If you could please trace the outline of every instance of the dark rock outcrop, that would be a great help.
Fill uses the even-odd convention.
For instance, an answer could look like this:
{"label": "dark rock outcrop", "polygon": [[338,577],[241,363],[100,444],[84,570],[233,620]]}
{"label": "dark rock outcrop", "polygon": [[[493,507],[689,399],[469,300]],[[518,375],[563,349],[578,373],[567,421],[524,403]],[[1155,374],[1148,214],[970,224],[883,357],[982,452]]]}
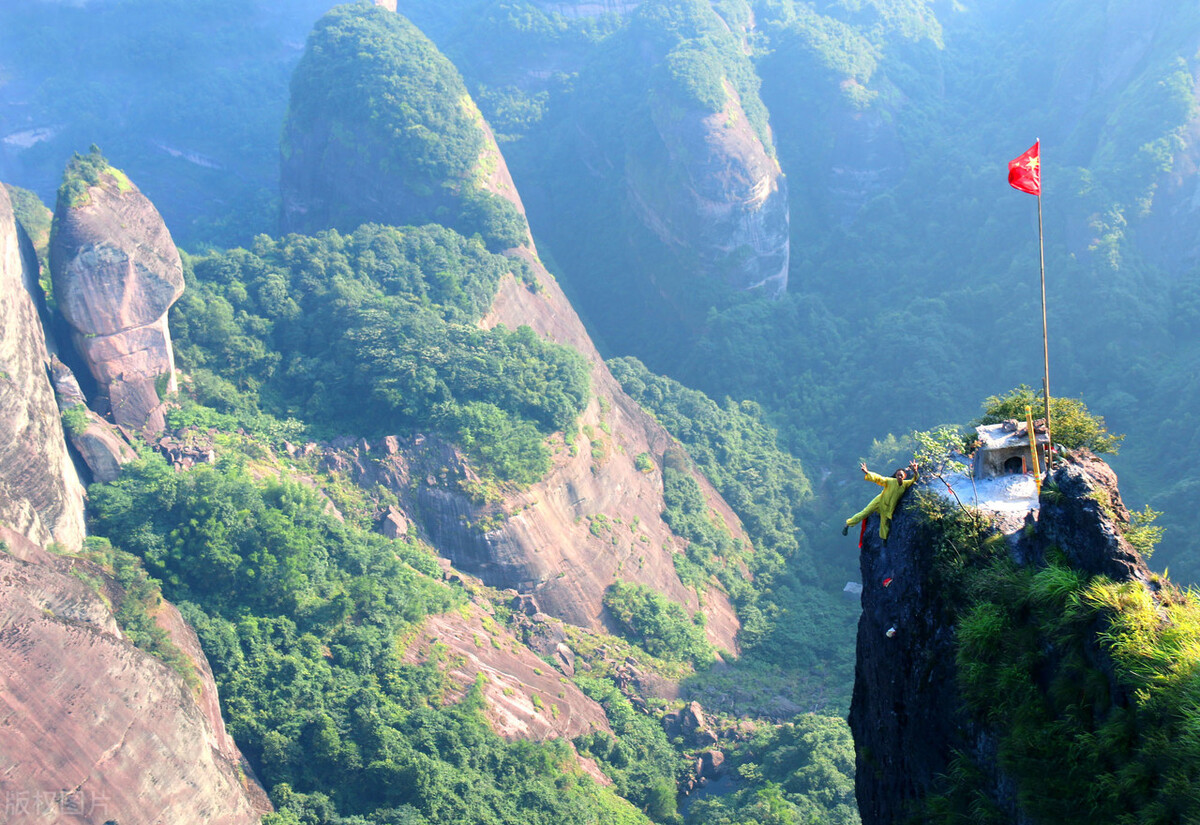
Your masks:
{"label": "dark rock outcrop", "polygon": [[1053,478],[1059,490],[1057,495],[1043,495],[1038,529],[1035,535],[1035,548],[1042,552],[1049,547],[1058,547],[1064,551],[1073,567],[1090,575],[1102,574],[1116,581],[1149,580],[1151,574],[1139,553],[1122,537],[1121,526],[1129,523],[1129,513],[1121,498],[1115,474],[1107,464],[1089,453],[1081,452],[1057,470]]}
{"label": "dark rock outcrop", "polygon": [[940,594],[928,585],[933,564],[931,544],[923,534],[923,527],[910,513],[911,501],[906,499],[894,518],[886,547],[878,537],[878,517],[869,518],[860,559],[863,579],[862,612],[858,628],[856,673],[849,722],[856,742],[857,762],[856,792],[863,824],[900,822],[905,803],[924,797],[948,764],[951,747],[958,742],[965,719],[960,716],[954,668],[955,632],[942,609]]}
{"label": "dark rock outcrop", "polygon": [[181,260],[167,228],[155,207],[122,173],[110,167],[77,203],[60,196],[55,215],[55,231],[50,250],[51,274],[60,311],[73,328],[75,345],[96,379],[117,424],[135,431],[160,432],[164,425],[163,399],[159,397],[158,382],[165,379],[167,392],[175,391],[174,358],[165,313],[184,291]]}
{"label": "dark rock outcrop", "polygon": [[[996,736],[967,714],[957,683],[955,615],[944,594],[938,590],[933,548],[940,525],[918,518],[912,493],[900,503],[887,544],[878,539],[878,516],[869,519],[860,558],[863,584],[862,611],[858,629],[856,674],[849,723],[855,739],[857,759],[856,792],[863,825],[906,823],[947,772],[955,751],[971,755],[999,804],[1012,814],[1014,822],[1025,822],[1014,799],[1012,783],[996,763]],[[1074,569],[1091,574],[1102,573],[1116,581],[1149,581],[1149,572],[1138,554],[1121,535],[1120,523],[1126,515],[1111,468],[1091,455],[1082,453],[1054,470],[1054,488],[1043,489],[1036,520],[1031,513],[1025,528],[1007,536],[1004,545],[1016,564],[1041,565],[1049,548],[1063,550]]]}
{"label": "dark rock outcrop", "polygon": [[20,242],[24,234],[15,219],[7,192],[0,186],[0,524],[6,524],[41,545],[56,541],[70,549],[77,549],[84,536],[83,490],[67,452],[60,418],[46,370],[49,359],[43,330],[31,293],[37,289],[37,261],[31,258],[32,247]]}

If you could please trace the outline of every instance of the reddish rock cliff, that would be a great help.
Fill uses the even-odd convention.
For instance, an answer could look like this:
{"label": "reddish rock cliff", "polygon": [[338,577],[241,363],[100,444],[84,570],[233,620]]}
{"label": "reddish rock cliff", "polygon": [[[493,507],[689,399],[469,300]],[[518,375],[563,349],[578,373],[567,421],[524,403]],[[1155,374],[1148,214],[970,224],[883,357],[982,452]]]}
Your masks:
{"label": "reddish rock cliff", "polygon": [[210,672],[192,633],[168,605],[160,618],[177,643],[196,663],[200,685],[195,689],[159,660],[134,647],[121,634],[106,603],[84,580],[101,580],[99,570],[86,562],[50,555],[11,531],[0,530],[9,551],[0,555],[0,800],[8,824],[76,822],[97,825],[113,820],[124,825],[195,822],[210,825],[250,825],[269,807],[260,788],[246,777],[240,755],[223,728]]}
{"label": "reddish rock cliff", "polygon": [[17,226],[7,192],[0,186],[0,522],[43,545],[54,540],[69,548],[78,549],[84,535],[83,490],[68,456],[58,412],[45,368],[49,359],[42,327],[30,291],[36,289],[37,264],[23,231]]}
{"label": "reddish rock cliff", "polygon": [[611,731],[603,708],[585,695],[567,678],[533,653],[506,630],[491,620],[475,606],[465,611],[426,617],[415,639],[408,646],[405,657],[409,661],[429,660],[437,644],[446,648],[441,660],[457,690],[446,700],[459,701],[480,675],[482,691],[487,705],[486,715],[496,732],[508,739],[545,740],[551,738],[571,739],[597,729]]}
{"label": "reddish rock cliff", "polygon": [[165,376],[168,391],[174,391],[174,358],[165,315],[184,289],[181,259],[161,216],[147,198],[119,171],[109,168],[76,204],[60,196],[55,215],[55,231],[49,255],[55,295],[62,313],[74,330],[75,344],[94,375],[118,425],[156,433],[164,427],[163,408],[157,385]]}
{"label": "reddish rock cliff", "polygon": [[[599,355],[557,282],[530,252],[519,252],[532,266],[540,287],[535,291],[505,277],[484,325],[529,326],[548,339],[574,346],[591,361],[594,398],[583,414],[575,455],[566,449],[559,451],[547,478],[507,501],[508,512],[520,512],[501,527],[495,541],[521,548],[531,570],[537,572],[532,581],[541,609],[584,627],[601,625],[603,590],[618,579],[650,585],[693,611],[700,608],[697,596],[682,585],[675,573],[672,555],[683,550],[683,541],[675,537],[663,520],[662,467],[666,452],[683,448],[622,390]],[[705,597],[706,633],[717,648],[736,653],[737,618],[729,601],[714,585]],[[696,476],[712,508],[737,538],[745,540],[739,520],[704,477]],[[635,457],[644,453],[651,455],[656,468],[648,474],[635,468]]]}

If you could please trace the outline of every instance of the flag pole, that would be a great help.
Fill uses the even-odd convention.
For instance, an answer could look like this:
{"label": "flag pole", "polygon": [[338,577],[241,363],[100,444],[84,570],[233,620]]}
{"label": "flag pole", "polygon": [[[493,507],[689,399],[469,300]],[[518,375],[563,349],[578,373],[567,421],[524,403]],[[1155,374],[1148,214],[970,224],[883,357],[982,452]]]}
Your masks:
{"label": "flag pole", "polygon": [[[1044,354],[1044,369],[1043,384],[1044,404],[1047,438],[1046,464],[1047,474],[1052,470],[1052,449],[1049,378],[1048,339],[1047,322],[1044,250],[1044,239],[1040,177],[1037,198],[1038,206],[1039,250],[1041,281],[1041,300]],[[1030,432],[1031,439],[1036,446],[1036,433]],[[1039,148],[1039,176],[1041,170]]]}

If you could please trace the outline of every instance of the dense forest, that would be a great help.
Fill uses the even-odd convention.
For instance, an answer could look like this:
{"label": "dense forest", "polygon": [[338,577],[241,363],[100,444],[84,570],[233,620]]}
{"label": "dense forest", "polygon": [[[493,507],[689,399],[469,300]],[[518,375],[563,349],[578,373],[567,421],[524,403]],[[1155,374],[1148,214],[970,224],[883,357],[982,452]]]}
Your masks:
{"label": "dense forest", "polygon": [[[1165,530],[1153,562],[1184,584],[1200,581],[1200,514],[1189,503],[1200,394],[1200,251],[1194,224],[1199,10],[1187,4],[1009,0],[977,6],[921,0],[648,0],[601,13],[590,4],[500,0],[398,0],[398,14],[365,2],[97,0],[0,7],[0,180],[13,186],[21,219],[37,239],[71,153],[126,173],[159,208],[182,251],[187,290],[169,317],[184,385],[171,426],[218,432],[226,458],[179,475],[147,454],[112,484],[91,487],[91,554],[149,592],[159,587],[196,628],[215,672],[228,725],[278,807],[271,823],[612,822],[853,823],[853,747],[839,719],[849,706],[856,606],[840,589],[859,577],[857,553],[840,528],[865,497],[857,461],[883,473],[907,463],[925,432],[952,421],[956,435],[1041,402],[1038,224],[1044,216],[1051,390],[1063,442],[1106,453],[1141,524]],[[627,458],[661,481],[665,521],[679,541],[674,573],[699,601],[718,592],[736,611],[740,657],[713,647],[698,616],[647,586],[615,581],[603,597],[611,634],[575,643],[583,660],[600,647],[624,650],[717,711],[727,737],[729,794],[677,796],[696,751],[614,687],[597,653],[575,682],[604,708],[612,730],[550,743],[506,742],[488,728],[479,689],[453,701],[440,662],[411,663],[395,643],[427,617],[486,600],[508,622],[504,598],[445,583],[431,548],[414,536],[384,541],[356,511],[378,506],[336,480],[318,492],[303,481],[314,468],[279,458],[284,442],[431,433],[462,450],[491,498],[539,483],[562,456],[604,439],[579,421],[596,396],[585,354],[530,329],[482,325],[506,278],[536,294],[534,264],[547,266],[572,302],[622,390],[667,430],[679,448]],[[1039,735],[1030,719],[1061,713],[994,689],[1049,634],[1083,625],[1123,594],[1092,588],[1055,565],[1038,574],[988,567],[963,613],[968,702],[982,716],[1013,710],[1012,728],[1036,750],[1059,733],[1105,771],[1122,742],[1115,726],[1088,740],[1074,717]],[[999,597],[1018,588],[1039,592],[1026,610],[1061,618],[983,655],[996,627],[1023,623]],[[1008,188],[1005,163],[1041,138],[1044,200]],[[130,603],[127,630],[168,661],[179,662]],[[715,516],[693,472],[705,477],[741,522],[735,531]],[[947,821],[971,803],[966,780],[937,801]],[[577,769],[573,751],[595,761],[611,786]],[[501,162],[520,196],[495,192]],[[1058,794],[1070,801],[1078,776],[1067,769]],[[1078,677],[1075,649],[1054,683]],[[608,516],[591,530],[616,540]],[[330,517],[327,497],[352,517]]]}

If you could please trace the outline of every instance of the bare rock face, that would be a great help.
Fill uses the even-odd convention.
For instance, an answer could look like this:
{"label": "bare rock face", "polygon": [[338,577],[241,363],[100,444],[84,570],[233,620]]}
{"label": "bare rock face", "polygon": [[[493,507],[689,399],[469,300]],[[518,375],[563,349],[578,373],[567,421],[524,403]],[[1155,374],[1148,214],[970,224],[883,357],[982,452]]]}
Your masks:
{"label": "bare rock face", "polygon": [[68,456],[54,396],[46,372],[48,357],[43,330],[30,291],[39,288],[36,283],[37,264],[32,255],[32,247],[22,241],[24,233],[16,223],[7,193],[0,186],[0,524],[6,524],[41,545],[56,541],[71,549],[78,548],[84,536],[83,489]]}
{"label": "bare rock face", "polygon": [[[538,288],[532,291],[510,276],[503,279],[491,311],[481,322],[485,327],[503,323],[511,328],[526,324],[547,339],[576,347],[591,362],[593,398],[580,422],[593,436],[578,435],[576,455],[564,447],[557,454],[548,477],[523,493],[514,495],[508,512],[519,512],[487,537],[494,554],[517,558],[531,575],[527,581],[509,584],[521,592],[535,592],[542,610],[583,627],[604,626],[603,591],[617,579],[649,585],[690,610],[705,612],[707,637],[719,649],[737,653],[736,635],[740,626],[730,602],[718,588],[710,587],[702,608],[696,595],[680,583],[671,556],[685,549],[663,520],[662,467],[666,453],[683,448],[625,393],[607,368],[561,288],[533,254],[521,251],[537,278]],[[706,479],[695,476],[711,506],[738,540],[746,540],[738,518]],[[633,461],[643,452],[651,456],[655,467],[650,473],[638,470]]]}
{"label": "bare rock face", "polygon": [[245,776],[241,756],[224,730],[210,673],[199,649],[180,634],[187,629],[172,608],[162,618],[176,642],[196,663],[201,686],[195,691],[173,670],[124,639],[103,599],[71,571],[85,562],[49,555],[11,531],[0,531],[9,551],[0,555],[0,768],[0,798],[4,799],[4,821],[13,825],[72,822],[100,825],[109,821],[127,825],[193,822],[252,825],[270,808],[260,787]]}
{"label": "bare rock face", "polygon": [[662,145],[652,152],[630,151],[626,158],[628,198],[637,216],[660,240],[675,249],[696,251],[707,275],[739,290],[761,288],[773,297],[786,291],[789,255],[789,213],[786,182],[778,164],[751,127],[736,91],[727,82],[725,110],[710,114],[697,109],[683,111],[677,106],[657,107],[651,114]]}
{"label": "bare rock face", "polygon": [[408,647],[404,658],[409,661],[422,661],[428,658],[431,645],[438,643],[448,648],[450,655],[445,657],[451,681],[456,687],[456,694],[445,698],[458,701],[482,674],[483,695],[487,706],[485,713],[494,730],[509,740],[528,739],[541,741],[552,738],[572,739],[595,730],[611,731],[603,707],[585,695],[562,673],[555,670],[477,608],[472,608],[466,616],[456,612],[427,617],[418,636]]}
{"label": "bare rock face", "polygon": [[76,204],[60,197],[55,216],[55,232],[50,251],[51,274],[60,310],[74,330],[74,342],[108,400],[116,424],[137,431],[157,433],[164,427],[163,405],[156,385],[165,375],[169,392],[175,389],[173,352],[166,318],[167,311],[184,290],[180,256],[158,211],[122,173],[109,167]]}
{"label": "bare rock face", "polygon": [[71,444],[87,466],[94,482],[111,482],[119,478],[120,466],[136,459],[137,455],[128,443],[112,425],[86,406],[86,399],[74,374],[57,356],[51,356],[49,368],[60,413],[64,414],[64,428]]}

